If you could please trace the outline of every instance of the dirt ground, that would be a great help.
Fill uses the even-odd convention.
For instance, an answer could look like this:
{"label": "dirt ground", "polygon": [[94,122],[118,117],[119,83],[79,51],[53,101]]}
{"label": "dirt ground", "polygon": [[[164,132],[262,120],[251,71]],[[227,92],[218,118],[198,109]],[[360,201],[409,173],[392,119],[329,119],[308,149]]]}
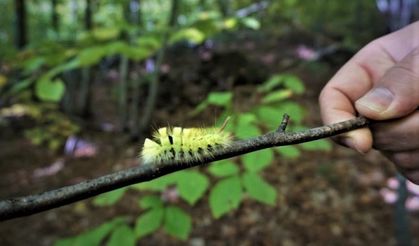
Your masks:
{"label": "dirt ground", "polygon": [[[270,207],[245,198],[239,209],[217,220],[212,218],[208,205],[208,195],[195,206],[186,208],[193,218],[193,230],[187,242],[180,241],[160,231],[139,241],[140,245],[304,245],[395,245],[394,207],[383,202],[378,191],[386,185],[387,178],[395,175],[395,168],[377,152],[362,155],[334,144],[332,152],[304,152],[297,160],[286,160],[277,156],[273,164],[262,175],[277,188],[277,206]],[[260,40],[242,41],[216,48],[210,59],[198,66],[192,57],[182,57],[182,65],[174,58],[169,58],[170,69],[163,84],[172,83],[176,77],[179,83],[171,85],[170,92],[179,85],[180,91],[175,97],[168,92],[167,101],[159,103],[155,117],[156,125],[169,119],[177,123],[185,121],[184,114],[205,97],[212,83],[217,83],[218,88],[238,90],[252,85],[253,81],[263,81],[270,72],[286,71],[300,75],[307,88],[307,93],[296,99],[307,108],[308,113],[305,122],[307,126],[317,126],[321,124],[317,99],[320,89],[339,65],[323,63],[292,66],[292,53],[297,41],[277,39],[267,41],[262,39],[265,45],[260,45]],[[140,143],[130,143],[124,134],[113,132],[84,131],[82,136],[98,145],[99,153],[95,158],[79,159],[64,157],[58,153],[52,153],[44,148],[33,146],[18,133],[9,131],[0,133],[0,199],[39,192],[85,180],[136,165],[136,158]],[[137,204],[141,192],[129,190],[115,206],[104,208],[95,207],[90,199],[28,217],[0,222],[0,245],[52,245],[56,239],[75,235],[101,224],[114,217],[123,215],[131,218],[133,223],[141,212]],[[38,168],[47,166],[62,157],[65,161],[65,167],[55,175],[39,178],[34,177],[33,173]],[[411,232],[419,241],[419,223],[419,213],[410,213]],[[95,112],[94,120],[99,121],[109,118],[110,112],[103,110]],[[187,122],[204,122],[209,118],[214,118],[213,111]],[[98,89],[99,98],[101,93],[107,93],[106,89]],[[175,109],[169,110],[164,106],[169,104]],[[198,83],[201,77],[206,77],[206,81]],[[246,98],[238,98],[244,103]]]}

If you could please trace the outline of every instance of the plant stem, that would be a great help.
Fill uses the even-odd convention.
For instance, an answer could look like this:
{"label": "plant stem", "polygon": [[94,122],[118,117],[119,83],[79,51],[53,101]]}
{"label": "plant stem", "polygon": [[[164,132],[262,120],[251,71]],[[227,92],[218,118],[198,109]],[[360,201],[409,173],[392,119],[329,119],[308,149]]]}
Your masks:
{"label": "plant stem", "polygon": [[168,30],[164,34],[162,43],[162,47],[159,52],[156,59],[156,63],[154,73],[151,79],[148,92],[148,96],[146,101],[145,110],[142,116],[140,127],[140,132],[144,132],[148,127],[156,104],[156,100],[158,95],[159,86],[160,72],[161,67],[165,54],[167,46],[169,36],[170,32],[176,25],[177,21],[177,17],[180,4],[180,0],[172,0],[171,13],[169,19],[168,26]]}
{"label": "plant stem", "polygon": [[189,162],[175,161],[174,160],[161,163],[143,165],[125,170],[120,171],[97,178],[43,193],[23,197],[13,198],[0,201],[0,221],[33,214],[55,208],[126,186],[141,182],[149,181],[170,173],[219,160],[224,159],[267,148],[294,144],[311,141],[336,135],[356,129],[368,126],[369,122],[365,117],[358,117],[351,120],[297,132],[283,132],[281,128],[285,129],[284,125],[277,130],[260,136],[245,140],[236,141],[227,147],[214,150],[211,156],[204,156],[201,160],[197,160]]}
{"label": "plant stem", "polygon": [[127,81],[128,71],[128,64],[129,62],[127,57],[121,55],[121,59],[119,69],[120,77],[119,98],[119,105],[120,123],[123,130],[129,129],[128,128],[128,118],[127,109],[128,101],[127,97],[128,85]]}
{"label": "plant stem", "polygon": [[89,115],[90,113],[90,105],[91,97],[90,99],[91,93],[91,69],[90,67],[86,67],[81,69],[81,77],[82,75],[81,82],[79,96],[79,107],[78,112],[81,116],[85,117]]}

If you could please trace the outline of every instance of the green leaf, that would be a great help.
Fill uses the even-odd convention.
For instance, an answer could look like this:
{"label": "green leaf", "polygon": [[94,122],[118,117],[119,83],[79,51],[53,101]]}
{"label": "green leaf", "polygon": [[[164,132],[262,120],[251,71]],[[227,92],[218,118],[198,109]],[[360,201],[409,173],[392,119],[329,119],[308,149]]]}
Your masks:
{"label": "green leaf", "polygon": [[270,205],[275,205],[276,201],[276,197],[277,193],[275,189],[268,183],[261,178],[258,174],[254,173],[246,173],[242,175],[242,180],[244,187],[249,195],[251,197],[260,202]]}
{"label": "green leaf", "polygon": [[281,146],[274,149],[283,157],[289,159],[295,159],[299,157],[301,153],[299,149],[293,146]]}
{"label": "green leaf", "polygon": [[237,27],[238,22],[237,18],[229,18],[225,20],[224,19],[223,26],[224,28],[228,30],[229,29],[233,29]]}
{"label": "green leaf", "polygon": [[258,90],[261,92],[268,92],[272,91],[277,87],[283,83],[283,76],[281,75],[274,75],[272,76],[260,86],[259,86]]}
{"label": "green leaf", "polygon": [[74,59],[56,66],[51,69],[46,73],[43,76],[44,79],[50,80],[60,74],[66,71],[72,70],[79,67],[80,66],[79,61],[80,60]]}
{"label": "green leaf", "polygon": [[35,88],[35,92],[38,98],[44,101],[59,102],[63,96],[64,95],[65,87],[64,83],[59,79],[52,81],[46,78],[40,78],[36,83]]}
{"label": "green leaf", "polygon": [[233,95],[231,92],[211,92],[204,101],[201,102],[189,115],[194,116],[200,113],[207,108],[208,108],[209,105],[213,105],[222,107],[227,108],[231,106]]}
{"label": "green leaf", "polygon": [[207,100],[202,101],[201,103],[197,105],[193,111],[188,114],[191,116],[195,116],[202,112],[203,111],[207,108],[208,108],[209,104],[208,104]]}
{"label": "green leaf", "polygon": [[207,36],[211,36],[218,32],[220,30],[220,26],[218,22],[218,18],[217,13],[213,12],[202,12],[200,18],[191,25],[192,27],[196,28],[202,32]]}
{"label": "green leaf", "polygon": [[205,39],[205,34],[199,30],[195,28],[184,28],[186,29],[182,29],[177,32],[171,37],[169,42],[172,43],[177,43],[175,42],[186,40],[190,42],[195,44],[199,44],[203,42]]}
{"label": "green leaf", "polygon": [[271,164],[274,158],[274,155],[272,149],[268,148],[270,149],[266,149],[258,151],[243,155],[240,157],[246,170],[250,171],[251,172],[258,172],[260,171]]}
{"label": "green leaf", "polygon": [[119,53],[122,53],[129,48],[129,46],[126,42],[120,41],[114,41],[112,42],[105,44],[107,45],[102,46],[104,51],[104,55],[107,56],[107,55],[111,55]]}
{"label": "green leaf", "polygon": [[283,102],[279,104],[278,105],[278,114],[281,115],[285,113],[287,113],[290,117],[291,122],[298,124],[301,123],[301,122],[304,117],[305,112],[304,111],[303,107],[296,103],[287,101],[288,102]]}
{"label": "green leaf", "polygon": [[217,177],[225,177],[235,175],[239,173],[239,169],[235,163],[228,160],[222,160],[213,163],[209,166],[208,171],[213,175]]}
{"label": "green leaf", "polygon": [[68,238],[64,239],[60,239],[54,242],[54,246],[79,246],[77,245],[76,244],[76,238]]}
{"label": "green leaf", "polygon": [[158,207],[148,211],[137,218],[135,227],[134,232],[137,239],[141,238],[156,231],[161,225],[163,220],[164,214],[164,208],[162,207]]}
{"label": "green leaf", "polygon": [[180,196],[187,201],[190,205],[194,205],[204,194],[208,187],[209,182],[206,176],[196,171],[183,171],[178,173],[178,179],[177,186]]}
{"label": "green leaf", "polygon": [[9,91],[10,91],[10,94],[17,94],[27,89],[34,83],[34,79],[28,78],[27,79],[21,80],[16,83],[14,83]]}
{"label": "green leaf", "polygon": [[102,194],[98,196],[93,200],[93,204],[97,206],[111,206],[113,205],[121,199],[124,194],[126,190],[125,188],[121,188],[119,189]]}
{"label": "green leaf", "polygon": [[208,95],[207,100],[207,102],[210,104],[218,106],[226,107],[230,105],[233,97],[233,94],[230,92],[212,92]]}
{"label": "green leaf", "polygon": [[256,126],[254,122],[256,122],[256,116],[253,114],[248,113],[244,113],[244,114],[239,115],[237,121],[234,132],[236,137],[241,139],[245,139],[250,137],[254,137],[260,135],[261,133],[260,129]]}
{"label": "green leaf", "polygon": [[308,130],[309,128],[305,126],[301,125],[297,124],[299,125],[291,125],[289,128],[290,131],[298,132]]}
{"label": "green leaf", "polygon": [[218,182],[213,188],[210,193],[209,199],[210,207],[212,214],[215,218],[219,218],[223,215],[239,207],[242,197],[242,189],[239,176],[231,176],[233,177],[226,178]]}
{"label": "green leaf", "polygon": [[277,89],[278,89],[279,86],[283,86],[288,89],[297,94],[301,94],[305,91],[305,87],[301,80],[297,77],[293,75],[289,74],[277,74],[272,76],[257,89],[261,92],[271,92]]}
{"label": "green leaf", "polygon": [[242,19],[241,20],[241,21],[245,27],[252,29],[257,30],[259,29],[261,25],[259,21],[256,19],[252,17],[246,17]]}
{"label": "green leaf", "polygon": [[77,59],[78,64],[83,67],[92,65],[97,63],[106,55],[107,51],[106,46],[95,46],[93,47],[86,48],[82,50],[81,50],[76,59]]}
{"label": "green leaf", "polygon": [[301,144],[302,149],[310,151],[331,151],[332,149],[332,145],[329,140],[323,139],[319,139],[321,140],[312,141],[304,143]]}
{"label": "green leaf", "polygon": [[145,60],[143,59],[150,57],[148,56],[152,55],[152,50],[150,50],[143,48],[132,46],[128,46],[130,47],[127,47],[122,50],[121,49],[121,54],[122,54],[128,58],[133,60],[136,61]]}
{"label": "green leaf", "polygon": [[301,94],[304,93],[305,89],[305,87],[301,80],[297,77],[293,75],[285,75],[284,78],[284,86],[292,91],[297,94]]}
{"label": "green leaf", "polygon": [[236,124],[241,125],[251,124],[256,122],[257,118],[254,114],[250,113],[242,113],[244,114],[240,114],[238,118],[238,123]]}
{"label": "green leaf", "polygon": [[117,226],[123,223],[125,220],[121,218],[117,218],[115,219],[103,224],[96,228],[79,235],[78,236],[69,238],[57,240],[54,244],[54,246],[70,246],[68,245],[75,246],[85,245],[94,246],[99,246],[104,238]]}
{"label": "green leaf", "polygon": [[292,95],[292,91],[283,89],[283,90],[274,91],[268,94],[262,98],[262,103],[266,104],[280,102],[291,97]]}
{"label": "green leaf", "polygon": [[46,59],[44,57],[40,56],[35,56],[31,58],[30,59],[23,62],[24,73],[28,75],[34,72],[39,69],[46,63]]}
{"label": "green leaf", "polygon": [[150,196],[144,196],[144,197],[140,199],[139,204],[140,207],[144,209],[147,209],[159,207],[163,206],[163,203],[161,199],[157,196],[153,195],[148,195]]}
{"label": "green leaf", "polygon": [[121,225],[115,229],[111,235],[109,240],[107,244],[109,246],[118,246],[122,245],[127,246],[135,246],[135,242],[136,240],[135,235],[132,229],[126,225]]}
{"label": "green leaf", "polygon": [[132,188],[140,190],[160,191],[166,190],[165,189],[169,186],[177,183],[177,177],[178,173],[171,173],[173,174],[166,175],[148,182],[141,183],[130,186]]}
{"label": "green leaf", "polygon": [[144,48],[150,50],[154,52],[161,47],[161,40],[159,37],[150,35],[145,35],[147,36],[143,36],[139,37],[136,41],[136,44],[142,48]]}
{"label": "green leaf", "polygon": [[113,27],[110,28],[108,27],[104,28],[94,28],[96,29],[92,30],[92,34],[94,38],[100,41],[104,41],[116,38],[118,37],[120,33],[120,29]]}
{"label": "green leaf", "polygon": [[188,237],[192,227],[192,221],[190,216],[180,208],[174,206],[170,206],[165,209],[165,219],[163,227],[166,232],[171,235],[183,240],[186,240]]}
{"label": "green leaf", "polygon": [[257,112],[256,113],[258,116],[258,120],[270,129],[274,129],[278,127],[281,121],[281,118],[279,114],[278,113],[278,108],[273,107],[269,106],[261,106],[256,108]]}

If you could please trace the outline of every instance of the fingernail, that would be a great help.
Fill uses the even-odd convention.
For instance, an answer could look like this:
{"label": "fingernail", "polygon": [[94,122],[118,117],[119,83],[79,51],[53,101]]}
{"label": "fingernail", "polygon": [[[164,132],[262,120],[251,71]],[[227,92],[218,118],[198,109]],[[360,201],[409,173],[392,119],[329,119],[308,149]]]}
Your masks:
{"label": "fingernail", "polygon": [[394,98],[394,96],[392,92],[386,88],[380,87],[379,87],[372,90],[355,102],[359,105],[361,105],[369,109],[378,113],[382,113],[383,112],[389,107],[392,102]]}

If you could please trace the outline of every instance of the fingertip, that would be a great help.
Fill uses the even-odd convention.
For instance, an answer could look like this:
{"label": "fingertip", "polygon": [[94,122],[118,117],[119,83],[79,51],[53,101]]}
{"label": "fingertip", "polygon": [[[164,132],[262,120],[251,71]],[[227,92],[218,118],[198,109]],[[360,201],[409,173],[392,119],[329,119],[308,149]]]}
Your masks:
{"label": "fingertip", "polygon": [[363,128],[363,129],[354,130],[354,131],[348,133],[349,137],[354,140],[354,149],[360,153],[365,154],[369,152],[372,148],[373,143],[373,139],[371,131],[367,128]]}
{"label": "fingertip", "polygon": [[[337,136],[333,138],[338,144],[351,148],[362,154],[368,153],[372,148],[373,143],[373,139],[372,134],[369,128],[363,128],[361,129],[357,129]],[[347,112],[343,112],[335,112],[335,114],[328,115],[327,117],[324,117],[325,123],[330,124],[339,122],[355,118],[355,116]]]}
{"label": "fingertip", "polygon": [[366,129],[359,129],[340,135],[336,138],[338,143],[342,145],[350,148],[362,154],[365,154],[369,152],[372,148],[372,141],[373,143],[372,135],[371,131],[369,129],[365,128]]}

